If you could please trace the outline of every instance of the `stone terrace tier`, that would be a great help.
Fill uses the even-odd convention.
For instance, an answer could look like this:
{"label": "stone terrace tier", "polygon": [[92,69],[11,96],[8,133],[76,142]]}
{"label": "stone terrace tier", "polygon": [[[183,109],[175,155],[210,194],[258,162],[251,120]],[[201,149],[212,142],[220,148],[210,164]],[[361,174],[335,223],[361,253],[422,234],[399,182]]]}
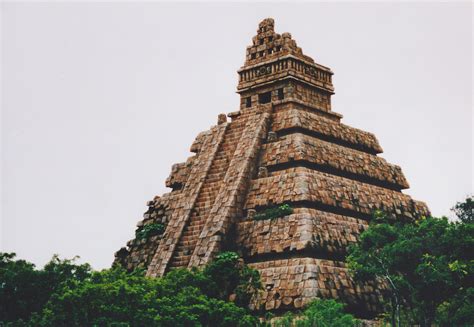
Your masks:
{"label": "stone terrace tier", "polygon": [[279,135],[297,131],[314,135],[322,139],[366,152],[372,154],[382,153],[383,151],[376,138],[373,134],[325,118],[319,115],[315,112],[304,110],[298,106],[293,104],[287,104],[284,106],[278,106],[275,113],[272,127],[272,131],[276,131]]}
{"label": "stone terrace tier", "polygon": [[260,304],[267,310],[284,310],[301,308],[315,298],[333,298],[340,299],[347,303],[350,311],[359,313],[359,316],[370,316],[370,312],[380,311],[380,304],[382,296],[376,283],[358,284],[353,282],[346,267],[345,262],[304,257],[300,258],[282,259],[251,263],[250,266],[260,271],[264,291],[260,299]]}
{"label": "stone terrace tier", "polygon": [[251,209],[271,206],[276,204],[302,202],[321,207],[325,209],[352,216],[369,219],[374,210],[381,210],[395,218],[413,219],[415,216],[428,215],[429,211],[424,203],[412,200],[408,195],[388,189],[317,171],[302,166],[281,171],[272,172],[270,176],[254,180],[251,185],[250,192],[247,198],[246,209]]}
{"label": "stone terrace tier", "polygon": [[292,165],[309,165],[317,169],[369,183],[397,190],[408,188],[409,186],[399,166],[389,164],[382,158],[318,139],[314,137],[299,133],[284,135],[275,142],[268,143],[263,148],[263,154],[261,162],[261,166],[266,166],[272,170],[279,170]]}
{"label": "stone terrace tier", "polygon": [[259,258],[295,252],[310,252],[315,256],[341,258],[346,254],[347,245],[357,242],[360,233],[367,228],[368,224],[366,220],[340,215],[309,208],[294,208],[293,214],[275,219],[270,219],[257,221],[250,219],[238,223],[238,232],[237,243],[243,254],[245,259],[251,261],[255,257]]}

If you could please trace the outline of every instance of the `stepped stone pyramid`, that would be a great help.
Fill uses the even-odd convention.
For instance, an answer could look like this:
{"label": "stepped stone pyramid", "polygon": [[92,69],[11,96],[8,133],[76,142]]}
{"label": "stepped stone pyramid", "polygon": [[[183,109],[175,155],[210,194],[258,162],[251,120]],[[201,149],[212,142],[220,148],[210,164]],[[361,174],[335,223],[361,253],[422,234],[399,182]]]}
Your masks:
{"label": "stepped stone pyramid", "polygon": [[[245,65],[238,71],[239,77],[240,110],[218,116],[217,125],[198,135],[190,149],[194,154],[185,162],[174,165],[165,185],[173,190],[147,203],[149,208],[138,225],[139,230],[150,224],[160,224],[165,227],[162,233],[129,241],[126,248],[117,251],[115,262],[129,269],[140,267],[146,268],[148,276],[161,276],[174,267],[202,267],[221,251],[230,250],[239,251],[246,263],[260,271],[264,288],[258,305],[268,310],[290,310],[300,308],[314,298],[341,298],[358,316],[366,316],[378,311],[381,292],[375,283],[357,284],[351,278],[344,262],[347,246],[357,241],[359,235],[368,225],[374,210],[384,210],[391,219],[408,220],[430,214],[426,205],[400,192],[409,186],[399,166],[393,165],[378,156],[382,149],[374,135],[340,123],[342,116],[331,109],[331,97],[334,93],[332,82],[333,72],[304,54],[289,33],[275,34],[273,18],[261,21],[251,46],[247,47]],[[293,209],[291,214],[272,219],[256,220],[254,215],[286,203]]]}

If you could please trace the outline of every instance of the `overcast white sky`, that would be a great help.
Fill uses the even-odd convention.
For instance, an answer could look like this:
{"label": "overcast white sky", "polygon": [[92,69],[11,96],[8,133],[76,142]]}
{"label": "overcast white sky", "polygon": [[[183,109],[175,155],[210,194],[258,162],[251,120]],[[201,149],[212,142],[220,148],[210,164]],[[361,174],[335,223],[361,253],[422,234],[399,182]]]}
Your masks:
{"label": "overcast white sky", "polygon": [[16,251],[20,257],[42,265],[55,253],[68,257],[79,255],[97,269],[110,266],[115,252],[133,237],[136,222],[141,219],[147,201],[166,191],[164,183],[172,164],[183,161],[190,155],[189,147],[197,134],[215,124],[218,114],[238,110],[237,70],[244,62],[245,50],[263,17],[275,17],[277,33],[290,32],[304,51],[318,62],[333,69],[336,94],[333,98],[333,110],[344,115],[343,123],[375,133],[385,151],[381,156],[401,166],[411,185],[405,193],[427,202],[434,215],[447,215],[452,206],[472,191],[472,8],[469,2],[452,4],[432,3],[321,3],[311,4],[267,3],[204,4],[136,3],[4,3],[2,9],[1,60],[2,104],[2,208],[1,251]]}

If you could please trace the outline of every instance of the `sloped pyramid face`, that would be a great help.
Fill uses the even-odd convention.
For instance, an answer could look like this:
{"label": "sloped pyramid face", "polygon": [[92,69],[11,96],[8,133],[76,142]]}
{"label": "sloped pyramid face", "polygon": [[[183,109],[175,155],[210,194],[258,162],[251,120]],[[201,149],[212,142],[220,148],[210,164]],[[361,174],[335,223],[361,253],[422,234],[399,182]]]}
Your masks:
{"label": "sloped pyramid face", "polygon": [[[129,269],[145,267],[149,276],[160,276],[174,268],[206,265],[219,252],[225,250],[239,251],[247,263],[260,271],[264,287],[259,303],[267,310],[289,310],[301,307],[316,297],[343,299],[358,315],[367,315],[378,310],[380,294],[375,284],[354,284],[344,262],[347,246],[357,241],[359,234],[368,226],[373,210],[383,210],[393,219],[410,220],[429,213],[425,204],[414,200],[400,191],[409,186],[400,168],[376,155],[383,151],[374,135],[340,123],[342,115],[331,111],[332,71],[302,53],[289,33],[275,34],[273,19],[265,19],[260,24],[252,45],[248,47],[245,65],[239,71],[238,92],[241,96],[240,111],[218,115],[218,125],[198,135],[191,147],[192,156],[184,163],[174,165],[166,184],[172,191],[148,203],[149,209],[138,226],[139,231],[150,225],[165,226],[165,231],[136,238],[116,253],[116,262]],[[292,209],[291,214],[272,219],[256,220],[265,210],[287,203]]]}

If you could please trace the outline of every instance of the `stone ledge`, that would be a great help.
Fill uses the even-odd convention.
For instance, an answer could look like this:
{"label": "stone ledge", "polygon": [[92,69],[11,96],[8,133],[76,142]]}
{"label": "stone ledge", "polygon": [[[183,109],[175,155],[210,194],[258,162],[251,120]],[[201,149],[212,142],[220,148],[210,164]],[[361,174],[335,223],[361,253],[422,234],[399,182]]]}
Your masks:
{"label": "stone ledge", "polygon": [[354,283],[348,272],[345,263],[338,261],[309,258],[296,258],[290,259],[274,260],[249,264],[249,266],[259,271],[264,289],[257,303],[267,310],[273,310],[284,309],[289,310],[300,309],[315,298],[333,298],[340,299],[348,304],[349,309],[365,310],[367,316],[380,310],[380,302],[382,295],[377,285],[373,283]]}
{"label": "stone ledge", "polygon": [[276,112],[272,129],[281,135],[284,130],[297,129],[306,130],[328,138],[328,141],[339,141],[353,147],[373,154],[382,153],[383,151],[374,135],[370,133],[327,119],[309,111],[301,110],[297,107],[288,105],[279,108]]}
{"label": "stone ledge", "polygon": [[416,217],[429,215],[429,211],[424,203],[415,201],[409,196],[399,192],[333,175],[316,171],[302,167],[298,167],[280,171],[272,172],[269,177],[253,180],[247,199],[246,209],[271,206],[275,204],[305,201],[317,203],[347,211],[353,211],[370,217],[374,210],[381,210],[387,213],[391,218],[412,219]]}
{"label": "stone ledge", "polygon": [[[399,190],[408,188],[409,186],[399,166],[394,165],[387,163],[385,159],[363,152],[355,150],[299,133],[282,136],[278,141],[266,144],[263,149],[263,155],[261,163],[266,166],[286,164],[296,161],[304,161],[341,172],[338,175],[348,174],[354,176],[356,180],[364,181],[364,177],[369,179],[367,182],[371,183],[370,179],[374,179],[381,187],[386,185],[391,188],[395,188]],[[352,178],[349,175],[344,177]]]}
{"label": "stone ledge", "polygon": [[247,258],[278,253],[298,252],[303,251],[313,250],[330,255],[336,255],[340,257],[345,255],[347,246],[356,242],[361,232],[367,228],[368,222],[364,220],[330,213],[310,208],[293,208],[293,214],[280,218],[256,221],[252,220],[247,220],[239,223],[237,230],[237,238],[236,242],[242,250],[243,255]]}

